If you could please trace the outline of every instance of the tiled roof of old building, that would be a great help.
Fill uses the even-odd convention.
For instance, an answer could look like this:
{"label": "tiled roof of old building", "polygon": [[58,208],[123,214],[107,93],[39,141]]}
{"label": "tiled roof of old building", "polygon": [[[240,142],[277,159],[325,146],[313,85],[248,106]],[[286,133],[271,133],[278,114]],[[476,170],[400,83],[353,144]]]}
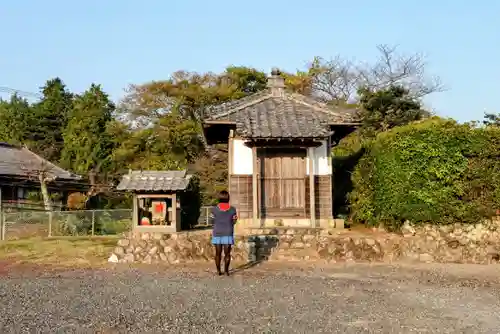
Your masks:
{"label": "tiled roof of old building", "polygon": [[123,176],[121,182],[117,185],[117,190],[140,191],[177,191],[184,190],[188,187],[191,177],[185,170],[181,171],[131,171],[130,173]]}
{"label": "tiled roof of old building", "polygon": [[47,176],[65,180],[80,180],[81,176],[74,174],[59,167],[37,155],[26,148],[17,146],[2,142],[0,145],[0,175],[8,177],[36,177],[39,173],[43,172],[47,174]]}
{"label": "tiled roof of old building", "polygon": [[210,107],[205,110],[205,122],[231,122],[236,124],[236,131],[240,136],[250,138],[315,138],[327,136],[330,132],[329,125],[353,124],[357,123],[354,111],[331,107],[314,99],[296,93],[292,93],[285,90],[284,79],[275,71],[268,81],[268,89],[234,101]]}

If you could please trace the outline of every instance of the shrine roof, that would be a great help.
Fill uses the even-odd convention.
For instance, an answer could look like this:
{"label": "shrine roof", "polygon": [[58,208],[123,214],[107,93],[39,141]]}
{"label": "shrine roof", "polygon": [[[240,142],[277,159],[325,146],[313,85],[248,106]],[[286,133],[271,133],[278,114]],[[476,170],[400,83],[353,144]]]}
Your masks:
{"label": "shrine roof", "polygon": [[235,125],[237,134],[245,138],[317,138],[329,136],[331,130],[330,125],[348,125],[357,124],[356,110],[329,106],[310,97],[287,91],[284,82],[278,71],[274,71],[268,80],[268,89],[237,100],[209,107],[205,110],[204,125],[228,123]]}
{"label": "shrine roof", "polygon": [[117,185],[117,190],[126,191],[178,191],[185,190],[189,185],[192,175],[187,174],[186,170],[179,171],[131,171],[127,174],[123,176],[121,182]]}

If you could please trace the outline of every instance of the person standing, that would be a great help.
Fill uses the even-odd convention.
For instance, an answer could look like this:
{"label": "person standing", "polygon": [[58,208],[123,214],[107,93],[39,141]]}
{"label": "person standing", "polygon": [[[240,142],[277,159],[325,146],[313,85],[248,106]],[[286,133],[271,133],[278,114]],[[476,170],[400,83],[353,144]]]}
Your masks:
{"label": "person standing", "polygon": [[237,221],[237,210],[229,204],[230,197],[227,191],[224,190],[219,193],[218,205],[212,208],[211,214],[211,218],[213,226],[212,237],[212,243],[215,248],[215,263],[218,276],[223,275],[221,269],[222,251],[224,251],[224,273],[229,277],[229,269],[231,258],[231,248],[234,243],[234,226]]}

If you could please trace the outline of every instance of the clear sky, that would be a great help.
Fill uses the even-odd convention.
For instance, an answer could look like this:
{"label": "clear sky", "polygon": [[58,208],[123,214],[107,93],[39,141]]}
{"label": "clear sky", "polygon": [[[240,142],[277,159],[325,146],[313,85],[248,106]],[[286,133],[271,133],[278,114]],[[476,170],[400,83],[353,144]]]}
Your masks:
{"label": "clear sky", "polygon": [[164,79],[177,69],[197,71],[220,71],[227,65],[249,65],[268,72],[274,65],[290,71],[301,68],[315,56],[329,58],[338,54],[359,61],[369,61],[376,57],[376,44],[399,45],[402,52],[423,52],[427,57],[430,73],[440,76],[449,90],[429,98],[426,103],[441,115],[453,117],[461,121],[481,119],[484,111],[499,112],[500,48],[500,1],[435,0],[405,1],[386,0],[378,1],[369,0],[347,1],[323,0],[305,1],[293,0],[213,1],[191,0],[88,0],[82,1],[44,0],[0,0],[1,53],[0,58],[0,85],[31,92],[36,91],[49,78],[60,76],[71,90],[79,92],[84,90],[93,82],[102,84],[105,90],[116,100],[123,96],[123,90],[128,84]]}

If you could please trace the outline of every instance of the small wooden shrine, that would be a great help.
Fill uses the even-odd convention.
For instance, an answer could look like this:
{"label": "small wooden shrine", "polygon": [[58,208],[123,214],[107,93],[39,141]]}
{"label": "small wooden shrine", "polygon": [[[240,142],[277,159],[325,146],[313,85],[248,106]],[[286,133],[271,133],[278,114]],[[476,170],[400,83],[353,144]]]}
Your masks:
{"label": "small wooden shrine", "polygon": [[183,171],[130,171],[129,174],[123,176],[116,190],[133,192],[133,230],[143,232],[179,232],[181,229],[181,210],[183,206],[182,199],[182,194],[188,190],[192,176]]}
{"label": "small wooden shrine", "polygon": [[358,125],[354,111],[326,105],[310,97],[291,92],[286,89],[284,79],[277,69],[273,71],[268,80],[267,89],[238,100],[206,108],[203,120],[204,137],[208,145],[223,144],[228,145],[228,186],[231,197],[231,202],[239,212],[239,225],[266,227],[270,225],[291,226],[325,227],[332,224],[333,216],[331,148],[342,138],[354,130]]}

